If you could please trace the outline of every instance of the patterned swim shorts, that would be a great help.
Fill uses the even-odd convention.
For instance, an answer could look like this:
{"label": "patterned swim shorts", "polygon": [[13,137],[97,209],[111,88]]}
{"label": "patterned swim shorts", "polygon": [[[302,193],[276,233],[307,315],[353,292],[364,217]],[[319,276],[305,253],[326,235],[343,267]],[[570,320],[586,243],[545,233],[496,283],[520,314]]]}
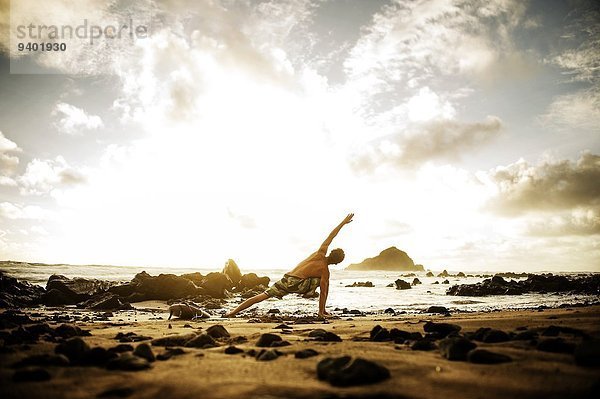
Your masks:
{"label": "patterned swim shorts", "polygon": [[294,293],[305,295],[309,294],[314,297],[316,288],[320,287],[320,278],[318,277],[301,278],[285,274],[283,278],[275,283],[264,292],[270,297],[276,297],[280,299],[287,294]]}

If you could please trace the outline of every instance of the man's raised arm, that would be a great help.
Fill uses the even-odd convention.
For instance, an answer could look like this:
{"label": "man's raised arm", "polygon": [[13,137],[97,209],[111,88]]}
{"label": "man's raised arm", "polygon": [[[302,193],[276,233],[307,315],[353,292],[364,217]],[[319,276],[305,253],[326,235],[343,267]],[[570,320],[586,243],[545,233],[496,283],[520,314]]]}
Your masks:
{"label": "man's raised arm", "polygon": [[339,225],[335,227],[329,235],[321,245],[318,251],[319,252],[321,252],[326,253],[329,246],[333,240],[337,235],[344,225],[345,225],[351,222],[354,215],[353,213],[349,213],[343,220]]}

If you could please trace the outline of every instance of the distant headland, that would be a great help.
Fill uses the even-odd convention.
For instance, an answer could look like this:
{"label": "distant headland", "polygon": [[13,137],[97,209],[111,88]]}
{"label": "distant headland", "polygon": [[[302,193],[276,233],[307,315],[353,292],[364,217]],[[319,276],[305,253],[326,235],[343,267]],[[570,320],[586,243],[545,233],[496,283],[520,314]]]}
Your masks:
{"label": "distant headland", "polygon": [[407,255],[407,253],[393,246],[384,250],[378,255],[374,257],[366,259],[359,263],[349,265],[345,270],[359,270],[363,271],[378,270],[407,271],[424,271],[423,265],[417,264]]}

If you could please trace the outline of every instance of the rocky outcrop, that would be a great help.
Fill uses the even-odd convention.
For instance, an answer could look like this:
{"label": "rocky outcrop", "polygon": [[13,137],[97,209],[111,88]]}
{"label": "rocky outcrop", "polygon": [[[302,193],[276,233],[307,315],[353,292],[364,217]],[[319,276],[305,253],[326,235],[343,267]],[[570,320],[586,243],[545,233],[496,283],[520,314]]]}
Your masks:
{"label": "rocky outcrop", "polygon": [[398,280],[395,280],[396,289],[401,290],[407,289],[411,289],[411,284],[401,279],[396,279]]}
{"label": "rocky outcrop", "polygon": [[352,264],[347,267],[346,270],[361,270],[365,271],[374,270],[414,271],[422,271],[424,270],[422,265],[415,265],[412,259],[404,252],[395,247],[391,247],[381,252],[378,256],[372,258],[368,258],[357,264]]}
{"label": "rocky outcrop", "polygon": [[242,274],[238,266],[234,260],[232,259],[228,259],[222,271],[222,273],[228,277],[232,282],[234,286],[238,286],[242,278]]}
{"label": "rocky outcrop", "polygon": [[26,282],[20,282],[14,278],[6,275],[0,271],[0,308],[14,308],[32,305],[38,303],[42,295],[45,293],[43,288]]}
{"label": "rocky outcrop", "polygon": [[161,274],[154,277],[142,272],[135,276],[131,283],[137,282],[133,293],[138,293],[142,295],[145,300],[149,300],[154,299],[158,300],[177,299],[200,294],[199,288],[191,281],[183,277],[177,276],[173,274]]}
{"label": "rocky outcrop", "polygon": [[490,279],[486,279],[480,283],[457,285],[451,287],[446,291],[447,295],[464,296],[512,295],[520,295],[526,293],[549,293],[568,292],[584,294],[592,294],[596,295],[600,294],[600,275],[596,274],[592,275],[570,278],[558,275],[548,274],[535,275],[531,274],[527,279],[519,281],[515,280],[505,280],[502,276],[496,275]]}
{"label": "rocky outcrop", "polygon": [[69,278],[63,275],[53,275],[50,276],[46,285],[46,290],[49,291],[54,289],[62,293],[68,302],[66,304],[75,304],[89,299],[93,296],[104,292],[115,283],[101,280],[80,278]]}

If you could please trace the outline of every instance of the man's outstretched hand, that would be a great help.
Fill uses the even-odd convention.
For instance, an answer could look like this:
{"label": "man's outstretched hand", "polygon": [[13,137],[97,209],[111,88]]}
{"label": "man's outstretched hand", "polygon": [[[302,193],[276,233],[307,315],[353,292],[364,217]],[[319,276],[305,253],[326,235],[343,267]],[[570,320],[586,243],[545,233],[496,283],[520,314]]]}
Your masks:
{"label": "man's outstretched hand", "polygon": [[349,213],[344,219],[341,224],[343,225],[348,224],[353,221],[354,213]]}

